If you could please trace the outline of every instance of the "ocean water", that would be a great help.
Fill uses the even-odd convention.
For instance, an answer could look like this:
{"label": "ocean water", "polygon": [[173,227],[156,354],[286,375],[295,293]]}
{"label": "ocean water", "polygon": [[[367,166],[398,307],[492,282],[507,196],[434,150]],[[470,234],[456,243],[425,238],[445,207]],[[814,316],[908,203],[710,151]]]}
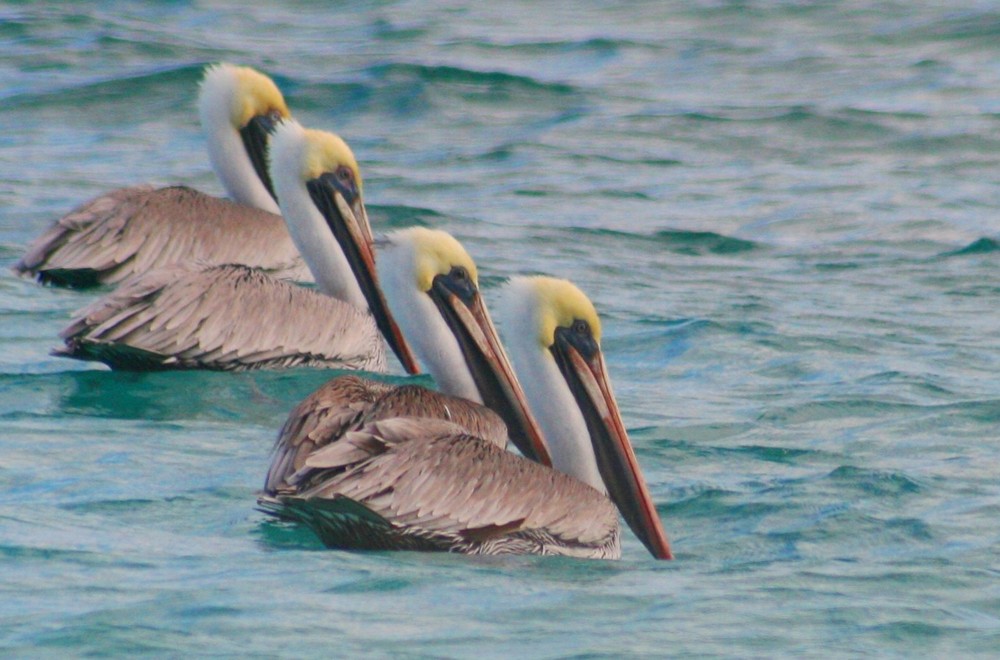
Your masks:
{"label": "ocean water", "polygon": [[[995,2],[726,0],[607,3],[339,2],[6,2],[0,5],[0,652],[4,657],[88,655],[508,657],[693,656],[995,656],[1000,649],[1000,11]],[[569,277],[590,294],[604,317],[606,355],[621,409],[678,560],[655,563],[628,531],[621,562],[328,551],[303,529],[268,521],[253,508],[274,436],[290,407],[331,375],[327,372],[121,374],[47,355],[70,313],[100,293],[41,288],[8,272],[29,241],[67,210],[100,192],[135,182],[182,183],[221,194],[205,153],[193,103],[202,66],[221,60],[255,65],[274,76],[301,122],[341,133],[360,157],[370,215],[377,230],[419,224],[449,229],[477,259],[488,295],[507,275],[538,272]]]}

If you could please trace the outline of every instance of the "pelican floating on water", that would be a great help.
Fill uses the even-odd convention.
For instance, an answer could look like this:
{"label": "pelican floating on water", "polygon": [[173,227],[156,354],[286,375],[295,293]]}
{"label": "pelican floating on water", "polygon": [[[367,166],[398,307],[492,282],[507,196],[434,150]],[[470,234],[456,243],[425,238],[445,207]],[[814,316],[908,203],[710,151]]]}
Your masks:
{"label": "pelican floating on water", "polygon": [[[294,410],[281,434],[264,493],[258,501],[264,511],[308,524],[327,545],[338,548],[440,550],[473,554],[544,554],[599,558],[620,558],[619,510],[646,548],[657,558],[672,559],[671,550],[627,435],[606,372],[600,346],[600,322],[590,300],[569,282],[547,278],[518,278],[511,283],[503,311],[510,329],[512,356],[532,384],[525,392],[546,436],[544,446],[556,470],[504,451],[495,438],[435,409],[429,416],[400,405],[397,417],[364,403],[344,406],[325,419],[303,418],[301,409]],[[287,449],[291,438],[301,438],[296,451]],[[463,358],[473,365],[476,355],[466,352]]]}
{"label": "pelican floating on water", "polygon": [[331,133],[307,130],[291,120],[279,124],[271,138],[270,174],[292,236],[313,273],[321,292],[296,286],[245,266],[184,264],[160,269],[135,277],[83,310],[60,335],[66,346],[55,350],[56,355],[103,362],[116,369],[201,369],[234,370],[298,366],[387,370],[383,335],[408,372],[415,373],[418,367],[384,301],[375,269],[371,232],[363,202],[361,177],[355,157],[344,141]]}
{"label": "pelican floating on water", "polygon": [[549,465],[552,461],[480,293],[476,265],[460,243],[444,231],[413,227],[390,233],[380,241],[379,267],[384,293],[402,333],[444,393],[413,385],[397,386],[349,375],[333,379],[316,390],[291,412],[276,442],[274,456],[266,481],[265,494],[295,492],[293,476],[317,449],[337,441],[343,434],[365,423],[399,416],[436,417],[454,423],[503,448],[509,437],[524,455]]}
{"label": "pelican floating on water", "polygon": [[232,200],[217,198],[184,186],[160,188],[142,184],[108,192],[84,204],[59,220],[31,244],[12,270],[55,285],[80,287],[119,282],[130,276],[181,261],[198,260],[213,264],[240,263],[265,269],[285,278],[310,280],[309,276],[279,214],[267,168],[268,135],[277,122],[290,116],[283,96],[271,79],[251,68],[220,64],[207,68],[199,92],[199,112],[212,164]]}

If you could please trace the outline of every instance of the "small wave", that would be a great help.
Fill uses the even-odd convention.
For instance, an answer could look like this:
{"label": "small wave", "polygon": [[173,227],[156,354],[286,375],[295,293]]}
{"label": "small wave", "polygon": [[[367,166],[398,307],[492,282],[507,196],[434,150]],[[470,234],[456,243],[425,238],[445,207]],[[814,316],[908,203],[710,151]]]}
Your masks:
{"label": "small wave", "polygon": [[643,119],[660,114],[679,118],[694,123],[735,123],[777,125],[806,133],[813,139],[843,139],[847,138],[892,139],[900,133],[898,127],[901,122],[927,118],[920,113],[876,110],[849,106],[837,107],[820,107],[809,105],[789,106],[755,107],[718,107],[710,109],[687,110],[678,112],[670,107],[658,112],[654,109],[638,115],[629,115],[630,119]]}
{"label": "small wave", "polygon": [[911,419],[918,415],[935,416],[945,415],[988,423],[1000,422],[1000,400],[994,399],[971,400],[944,404],[921,404],[874,398],[845,398],[820,400],[768,411],[758,416],[758,421],[789,425],[813,423],[826,420],[851,418],[860,419],[872,419],[883,418],[888,415],[905,415]]}
{"label": "small wave", "polygon": [[[671,496],[670,512],[672,516],[677,515],[681,512],[695,514],[703,513],[709,510],[718,510],[723,502],[730,499],[738,500],[740,494],[736,492],[717,487],[708,486],[703,484],[694,484],[683,488],[672,489]],[[743,507],[753,503],[742,502],[737,505]]]}
{"label": "small wave", "polygon": [[[131,498],[129,499],[114,499],[92,500],[63,503],[56,506],[64,510],[83,513],[119,513],[125,511],[136,511],[158,506],[162,500],[143,498]],[[191,498],[184,497],[183,501],[192,502]],[[170,501],[182,498],[169,498]]]}
{"label": "small wave", "polygon": [[754,242],[707,231],[662,230],[652,235],[660,243],[677,253],[695,256],[700,256],[706,254],[735,254],[756,250],[760,246]]}
{"label": "small wave", "polygon": [[[894,36],[899,39],[904,39],[909,43],[920,40],[943,41],[972,41],[981,39],[988,41],[990,46],[994,43],[993,39],[1000,35],[1000,15],[995,12],[979,12],[972,10],[956,11],[949,17],[928,23],[923,23],[914,28],[902,30]],[[903,22],[904,27],[909,23]]]}
{"label": "small wave", "polygon": [[[77,416],[104,416],[118,419],[155,420],[185,420],[196,419],[219,420],[248,419],[243,405],[248,401],[255,402],[254,414],[280,416],[326,381],[346,371],[311,369],[267,370],[236,373],[204,371],[123,372],[104,369],[89,369],[40,374],[0,374],[0,387],[10,387],[15,390],[35,392],[40,400],[54,400],[61,414]],[[430,376],[404,377],[364,372],[364,376],[390,382],[431,383]]]}
{"label": "small wave", "polygon": [[1000,240],[986,237],[982,237],[959,249],[942,253],[938,256],[945,257],[985,254],[1000,251]]}
{"label": "small wave", "polygon": [[151,511],[174,507],[189,508],[210,499],[245,502],[247,493],[244,489],[211,487],[199,489],[191,494],[167,496],[160,498],[139,497],[112,499],[105,498],[79,501],[66,502],[56,505],[61,509],[81,513],[95,513],[120,515],[130,513],[149,517]]}
{"label": "small wave", "polygon": [[322,112],[337,119],[365,112],[376,92],[371,84],[356,81],[332,83],[328,82],[306,82],[296,79],[272,76],[287,98],[294,99],[295,112],[310,111]]}
{"label": "small wave", "polygon": [[718,107],[714,110],[684,111],[676,114],[683,118],[712,122],[797,122],[818,120],[851,123],[874,124],[876,119],[889,118],[923,119],[927,115],[911,112],[890,112],[847,106],[822,109],[812,105],[792,105],[788,106],[751,106],[738,106]]}
{"label": "small wave", "polygon": [[[887,644],[897,643],[903,639],[910,648],[917,648],[922,639],[926,644],[933,644],[947,638],[964,639],[970,639],[967,625],[948,625],[943,623],[920,621],[914,615],[914,620],[891,621],[867,626],[868,631],[875,634]],[[984,636],[977,640],[972,636],[973,644],[977,641],[982,645],[982,658],[994,655],[996,651],[995,641],[986,641]],[[885,646],[877,645],[869,649],[867,654],[878,655],[885,653]],[[965,646],[962,655],[966,654],[970,657],[978,655],[975,651],[969,652],[970,646]],[[911,576],[904,575],[901,579],[905,580]]]}
{"label": "small wave", "polygon": [[409,588],[414,585],[412,581],[396,577],[366,577],[361,579],[352,581],[322,590],[326,593],[333,594],[380,593],[403,590]]}
{"label": "small wave", "polygon": [[775,446],[753,445],[745,445],[726,450],[730,453],[756,460],[775,463],[786,464],[796,464],[801,457],[815,455],[816,451]]}
{"label": "small wave", "polygon": [[718,451],[707,444],[745,433],[753,428],[753,424],[737,422],[719,422],[715,423],[680,425],[672,424],[668,426],[646,426],[629,429],[629,433],[638,444],[647,445],[667,445],[663,438],[669,438],[669,448],[686,456],[696,456],[709,457],[717,455]]}
{"label": "small wave", "polygon": [[862,398],[853,398],[849,399],[833,399],[812,401],[799,405],[770,410],[763,413],[758,417],[758,421],[788,425],[813,423],[830,419],[857,418],[878,418],[892,411],[912,413],[916,411],[930,411],[932,407],[883,400]]}
{"label": "small wave", "polygon": [[410,41],[424,36],[429,30],[425,27],[413,24],[397,24],[383,17],[378,17],[371,21],[369,26],[374,35],[380,40],[391,41]]}
{"label": "small wave", "polygon": [[510,52],[517,52],[534,54],[561,53],[582,53],[603,55],[616,53],[624,48],[663,48],[660,44],[649,43],[637,40],[605,37],[593,37],[577,40],[556,39],[543,41],[537,40],[512,41],[505,43],[490,42],[479,40],[468,40],[461,42],[470,46]]}
{"label": "small wave", "polygon": [[569,227],[566,231],[576,234],[587,234],[597,238],[610,237],[643,241],[647,243],[651,241],[673,252],[690,256],[703,256],[707,254],[722,255],[742,253],[758,249],[762,246],[755,242],[709,231],[671,230],[660,230],[650,235],[603,228]]}
{"label": "small wave", "polygon": [[473,85],[485,86],[494,91],[518,91],[535,93],[542,92],[563,96],[576,93],[576,89],[571,85],[564,83],[542,81],[528,76],[500,71],[483,71],[449,65],[429,65],[410,63],[387,63],[370,67],[367,72],[376,79],[387,80],[397,77],[429,83]]}
{"label": "small wave", "polygon": [[78,562],[82,563],[95,558],[97,554],[87,551],[70,549],[35,547],[31,546],[3,544],[0,548],[0,557],[12,560],[42,560],[47,562],[57,560],[74,563]]}
{"label": "small wave", "polygon": [[937,383],[938,378],[931,374],[917,374],[894,370],[890,370],[867,375],[858,380],[859,384],[880,386],[889,385],[896,387],[907,387],[919,392],[936,397],[950,397],[955,396],[955,392]]}
{"label": "small wave", "polygon": [[[203,75],[204,63],[168,67],[160,67],[127,75],[83,81],[77,84],[34,92],[16,92],[6,97],[0,92],[0,97],[9,108],[33,107],[37,105],[51,105],[56,99],[59,106],[73,106],[79,109],[93,103],[103,103],[141,98],[147,103],[151,94],[160,87],[182,88],[193,98],[196,93],[197,85]],[[176,97],[171,93],[170,100],[172,107],[176,105]]]}
{"label": "small wave", "polygon": [[829,473],[828,477],[834,481],[869,494],[882,497],[889,496],[901,496],[921,491],[920,483],[900,472],[889,472],[846,465],[837,468]]}
{"label": "small wave", "polygon": [[26,13],[23,14],[8,7],[4,7],[0,12],[0,38],[7,40],[17,40],[24,39],[31,34],[31,22]]}
{"label": "small wave", "polygon": [[682,165],[684,161],[672,158],[640,157],[627,157],[617,156],[601,153],[572,153],[562,156],[571,161],[589,164],[602,162],[615,164],[672,167]]}
{"label": "small wave", "polygon": [[662,333],[676,339],[689,339],[695,337],[706,337],[720,334],[744,337],[750,335],[756,335],[759,341],[766,342],[761,337],[775,333],[772,325],[766,323],[741,320],[727,321],[718,321],[702,318],[683,318],[666,322],[653,319],[643,319],[638,322],[642,325],[649,325],[664,326]]}
{"label": "small wave", "polygon": [[415,225],[427,227],[440,225],[445,219],[445,215],[432,209],[402,205],[369,205],[367,208],[371,217],[373,225],[383,230],[394,228],[403,228]]}
{"label": "small wave", "polygon": [[615,354],[618,360],[626,362],[631,359],[644,363],[656,357],[661,363],[666,363],[690,349],[692,339],[723,330],[719,324],[711,320],[686,318],[678,319],[656,318],[641,319],[639,323],[649,329],[604,340],[606,349]]}

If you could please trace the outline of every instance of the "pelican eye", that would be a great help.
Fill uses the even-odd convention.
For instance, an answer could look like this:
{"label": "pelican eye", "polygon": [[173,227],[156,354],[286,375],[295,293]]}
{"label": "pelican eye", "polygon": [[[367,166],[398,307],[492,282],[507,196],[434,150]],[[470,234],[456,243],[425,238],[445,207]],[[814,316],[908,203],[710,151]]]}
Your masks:
{"label": "pelican eye", "polygon": [[249,130],[256,131],[260,131],[267,135],[271,135],[283,118],[279,111],[273,109],[266,112],[261,113],[251,117],[241,130],[241,132]]}
{"label": "pelican eye", "polygon": [[434,282],[438,282],[449,291],[460,298],[467,305],[471,305],[474,301],[478,292],[476,285],[472,280],[467,269],[462,266],[454,266],[445,274],[440,274],[434,278]]}
{"label": "pelican eye", "polygon": [[338,180],[345,185],[349,185],[353,184],[353,173],[348,166],[341,165],[336,170],[334,174]]}
{"label": "pelican eye", "polygon": [[589,323],[581,319],[576,319],[567,327],[565,326],[557,327],[555,331],[557,343],[562,342],[566,345],[572,346],[578,353],[586,359],[592,359],[600,350],[597,342],[594,338]]}
{"label": "pelican eye", "polygon": [[317,180],[322,181],[330,188],[340,193],[349,205],[353,205],[359,196],[359,192],[355,183],[353,170],[345,165],[341,165],[332,171],[328,171],[319,176]]}

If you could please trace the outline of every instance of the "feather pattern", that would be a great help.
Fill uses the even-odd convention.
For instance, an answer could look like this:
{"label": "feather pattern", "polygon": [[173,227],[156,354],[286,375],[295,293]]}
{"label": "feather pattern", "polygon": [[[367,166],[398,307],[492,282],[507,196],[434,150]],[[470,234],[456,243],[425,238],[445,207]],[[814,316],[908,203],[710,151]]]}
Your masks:
{"label": "feather pattern", "polygon": [[263,510],[306,523],[328,546],[350,549],[405,549],[442,550],[472,554],[535,554],[617,559],[620,555],[620,532],[616,508],[606,497],[582,482],[508,452],[493,443],[471,435],[452,422],[404,417],[371,421],[350,432],[338,442],[319,451],[290,479],[291,487],[259,499]]}
{"label": "feather pattern", "polygon": [[[182,264],[151,271],[128,281],[81,311],[60,335],[66,344],[53,354],[81,359],[99,360],[117,369],[194,369],[239,370],[301,366],[373,370],[386,370],[385,348],[378,328],[369,314],[334,298],[274,278],[261,271],[241,265],[206,266],[195,264]],[[245,310],[237,323],[227,310]],[[319,322],[296,323],[295,318],[323,319]]]}
{"label": "feather pattern", "polygon": [[352,375],[345,375],[327,382],[300,403],[289,415],[277,438],[264,490],[270,494],[295,487],[290,477],[306,465],[307,459],[318,450],[340,440],[349,432],[379,420],[406,416],[444,420],[503,448],[507,443],[507,428],[499,415],[482,405],[457,397],[450,396],[413,385],[396,386]]}
{"label": "feather pattern", "polygon": [[155,189],[147,184],[112,191],[87,202],[59,220],[33,243],[13,268],[17,274],[33,276],[46,283],[77,287],[116,283],[136,274],[185,261],[200,261],[207,264],[241,263],[268,271],[281,278],[311,282],[312,278],[293,243],[281,216],[181,186]]}

